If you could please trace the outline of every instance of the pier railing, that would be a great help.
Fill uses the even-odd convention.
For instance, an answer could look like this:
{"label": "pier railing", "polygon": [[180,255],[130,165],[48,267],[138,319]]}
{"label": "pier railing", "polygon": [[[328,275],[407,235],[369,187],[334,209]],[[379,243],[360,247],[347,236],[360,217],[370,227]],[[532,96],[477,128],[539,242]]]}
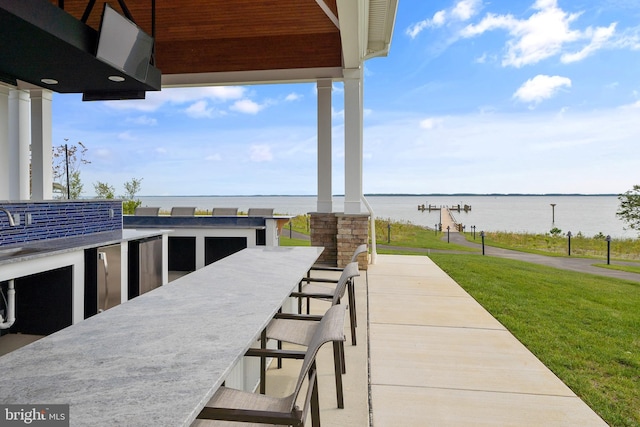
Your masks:
{"label": "pier railing", "polygon": [[441,206],[439,207],[435,205],[423,204],[418,206],[418,210],[431,212],[432,211],[446,209],[453,211],[461,212],[462,211],[467,212],[471,211],[471,205],[463,204],[465,205],[459,205],[461,204],[446,206],[448,205]]}
{"label": "pier railing", "polygon": [[[443,205],[439,206],[427,204],[418,205],[418,210],[431,212],[432,211],[440,211],[440,221],[439,226],[441,231],[447,230],[448,226],[450,231],[457,231],[462,232],[464,228],[462,224],[457,221],[457,219],[453,216],[452,211],[463,212],[471,212],[471,205],[464,204],[464,205],[459,204],[447,206],[448,205]],[[446,211],[446,214],[442,213]]]}

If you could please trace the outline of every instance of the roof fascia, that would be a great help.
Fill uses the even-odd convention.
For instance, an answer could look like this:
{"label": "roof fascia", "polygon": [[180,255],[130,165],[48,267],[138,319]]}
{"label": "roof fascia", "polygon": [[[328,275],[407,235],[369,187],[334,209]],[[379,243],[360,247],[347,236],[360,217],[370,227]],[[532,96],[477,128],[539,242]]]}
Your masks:
{"label": "roof fascia", "polygon": [[328,67],[324,68],[282,69],[251,71],[227,72],[211,73],[167,74],[162,75],[162,88],[177,87],[194,87],[228,85],[278,84],[289,83],[303,83],[314,82],[320,79],[342,80],[343,76],[343,70],[339,67]]}
{"label": "roof fascia", "polygon": [[[386,10],[384,12],[383,37],[378,40],[372,40],[369,36],[366,57],[363,59],[366,60],[375,57],[387,56],[389,52],[390,48],[395,25],[398,5],[398,0],[384,0]],[[380,7],[381,1],[375,5]]]}
{"label": "roof fascia", "polygon": [[368,25],[368,0],[337,0],[338,14],[340,22],[340,31],[343,54],[343,67],[346,69],[355,69],[361,66],[365,51],[365,43]]}

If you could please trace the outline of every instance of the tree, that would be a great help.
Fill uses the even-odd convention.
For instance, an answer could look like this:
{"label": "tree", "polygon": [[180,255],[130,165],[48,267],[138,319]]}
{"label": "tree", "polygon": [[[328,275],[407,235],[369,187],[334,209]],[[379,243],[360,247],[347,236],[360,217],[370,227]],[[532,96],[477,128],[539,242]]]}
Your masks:
{"label": "tree", "polygon": [[136,208],[142,204],[141,201],[136,199],[136,194],[140,191],[142,178],[139,179],[133,178],[129,181],[124,183],[125,191],[125,195],[120,197],[123,199],[123,214],[133,214]]}
{"label": "tree", "polygon": [[618,199],[620,204],[616,215],[626,223],[629,228],[640,232],[640,185],[634,185],[632,189],[622,194],[618,195]]}
{"label": "tree", "polygon": [[[80,175],[80,165],[92,163],[84,157],[88,149],[81,141],[76,144],[65,144],[53,147],[53,187],[54,193],[57,193],[56,198],[78,199],[81,195],[83,190],[83,185]],[[65,142],[69,141],[65,137]]]}
{"label": "tree", "polygon": [[115,188],[107,183],[98,181],[98,182],[93,184],[96,194],[96,198],[107,199],[115,199]]}
{"label": "tree", "polygon": [[126,195],[121,198],[128,200],[134,200],[138,192],[140,191],[142,178],[138,179],[132,177],[131,181],[124,183],[125,191]]}
{"label": "tree", "polygon": [[549,232],[553,237],[557,237],[561,235],[562,231],[562,230],[556,227],[553,227]]}

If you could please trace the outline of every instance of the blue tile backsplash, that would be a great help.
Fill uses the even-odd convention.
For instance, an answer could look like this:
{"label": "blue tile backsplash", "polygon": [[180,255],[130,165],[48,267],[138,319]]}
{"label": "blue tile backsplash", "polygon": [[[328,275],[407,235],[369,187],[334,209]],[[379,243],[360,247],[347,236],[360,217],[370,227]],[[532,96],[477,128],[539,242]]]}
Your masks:
{"label": "blue tile backsplash", "polygon": [[[0,212],[0,246],[5,245],[55,238],[77,236],[100,232],[118,230],[122,229],[122,200],[68,201],[64,201],[26,202],[0,202],[0,207],[9,210],[14,218],[17,213],[20,217],[20,223],[10,227],[8,219],[4,212]],[[31,224],[27,224],[27,214],[31,214]]]}

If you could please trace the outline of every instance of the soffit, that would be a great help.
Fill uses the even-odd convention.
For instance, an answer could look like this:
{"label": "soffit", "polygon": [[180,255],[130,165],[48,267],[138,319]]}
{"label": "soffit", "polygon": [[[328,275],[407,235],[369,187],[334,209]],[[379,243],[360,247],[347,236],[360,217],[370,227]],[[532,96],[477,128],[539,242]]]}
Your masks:
{"label": "soffit", "polygon": [[370,0],[369,9],[367,50],[366,57],[379,56],[386,56],[389,50],[394,27],[397,8],[397,0]]}
{"label": "soffit", "polygon": [[[300,74],[314,74],[308,70],[320,70],[332,77],[342,66],[342,51],[340,31],[325,12],[328,8],[336,17],[338,12],[335,0],[155,0],[155,66],[162,71],[163,81],[171,76],[204,75],[239,73],[255,73],[260,71],[287,70],[300,70]],[[125,4],[135,21],[145,32],[152,34],[152,0],[126,0]],[[88,0],[64,0],[64,10],[79,20],[84,15]],[[91,27],[98,30],[104,2],[97,2],[86,23]],[[117,1],[111,0],[109,5],[124,14]],[[51,0],[55,5],[59,0]]]}
{"label": "soffit", "polygon": [[[362,61],[372,57],[386,55],[389,49],[398,0],[113,0],[108,0],[109,5],[126,16],[119,3],[124,3],[136,23],[148,34],[156,33],[155,69],[162,71],[162,86],[268,83],[274,83],[344,78],[344,68],[360,68]],[[84,91],[84,85],[95,86],[91,79],[101,77],[111,70],[100,70],[92,46],[74,47],[74,42],[83,32],[83,44],[97,38],[104,1],[98,1],[88,15],[87,26],[79,22],[91,0],[23,0],[16,4],[11,0],[0,0],[0,6],[10,10],[18,4],[33,21],[39,23],[33,32],[24,31],[20,37],[9,31],[3,39],[10,42],[0,49],[0,62],[16,65],[4,72],[22,80],[20,71],[29,70],[34,75],[53,69],[66,73],[67,79],[75,78],[77,87],[50,88],[57,91]],[[39,31],[58,21],[42,17],[40,1],[47,3],[76,22],[70,22],[79,32],[62,34],[59,40],[53,31]],[[152,26],[152,6],[155,2],[155,32]],[[58,53],[73,53],[73,62]],[[48,49],[40,42],[43,38],[53,47]],[[33,78],[27,81],[37,85],[40,79]],[[21,62],[10,59],[19,57]]]}

